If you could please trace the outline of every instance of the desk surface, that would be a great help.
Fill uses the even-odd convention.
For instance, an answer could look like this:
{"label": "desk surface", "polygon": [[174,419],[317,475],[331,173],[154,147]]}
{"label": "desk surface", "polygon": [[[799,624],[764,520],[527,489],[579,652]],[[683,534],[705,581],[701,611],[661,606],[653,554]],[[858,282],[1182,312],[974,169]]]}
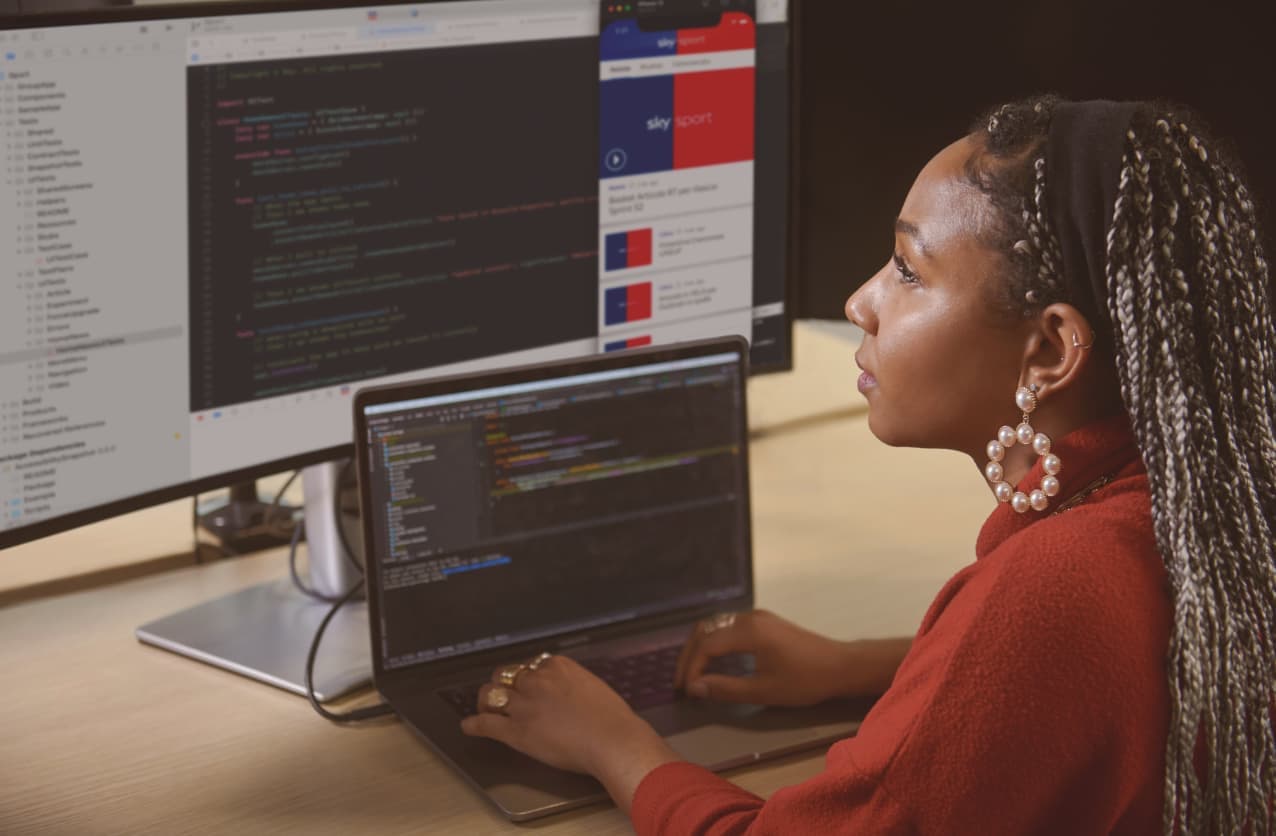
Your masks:
{"label": "desk surface", "polygon": [[[7,714],[0,737],[0,833],[241,832],[515,833],[528,830],[598,834],[630,832],[628,821],[609,805],[599,805],[526,825],[510,825],[397,722],[385,721],[357,729],[331,727],[295,696],[135,642],[133,628],[156,617],[285,573],[282,551],[150,576],[105,588],[0,609],[0,670],[5,670]],[[872,438],[863,416],[830,421],[788,421],[781,413],[792,406],[773,404],[778,430],[751,445],[757,602],[818,631],[845,638],[912,634],[942,582],[973,559],[974,536],[993,503],[971,462],[958,454],[889,449]],[[824,761],[818,752],[735,771],[730,778],[762,796],[818,773]],[[847,350],[846,362],[798,356],[804,386],[852,387],[848,348],[829,345],[828,352]],[[835,380],[817,378],[841,367]]]}

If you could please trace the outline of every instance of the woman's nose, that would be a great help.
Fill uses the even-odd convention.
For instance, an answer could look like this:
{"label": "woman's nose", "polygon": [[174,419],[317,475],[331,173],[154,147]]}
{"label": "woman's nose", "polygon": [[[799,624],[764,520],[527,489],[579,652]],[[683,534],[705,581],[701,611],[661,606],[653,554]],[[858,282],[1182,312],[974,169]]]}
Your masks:
{"label": "woman's nose", "polygon": [[877,319],[875,309],[875,295],[877,274],[862,284],[846,301],[844,308],[846,318],[858,326],[867,333],[876,333]]}

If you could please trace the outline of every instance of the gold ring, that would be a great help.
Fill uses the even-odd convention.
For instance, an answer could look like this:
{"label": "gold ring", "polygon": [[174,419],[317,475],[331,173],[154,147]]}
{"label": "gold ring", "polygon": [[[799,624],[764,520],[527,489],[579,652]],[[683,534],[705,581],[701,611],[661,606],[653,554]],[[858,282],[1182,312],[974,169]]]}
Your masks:
{"label": "gold ring", "polygon": [[718,613],[711,617],[702,621],[700,627],[702,634],[708,635],[719,630],[731,627],[734,624],[736,617],[735,613]]}
{"label": "gold ring", "polygon": [[528,665],[523,664],[505,666],[497,670],[497,681],[502,685],[511,688],[516,687],[517,680],[520,675],[528,669]]}
{"label": "gold ring", "polygon": [[547,652],[543,652],[526,664],[527,669],[533,671],[537,670],[547,661],[552,658],[552,654]]}
{"label": "gold ring", "polygon": [[498,687],[493,687],[488,690],[485,700],[487,708],[502,714],[507,714],[506,710],[510,701],[510,692],[504,688]]}

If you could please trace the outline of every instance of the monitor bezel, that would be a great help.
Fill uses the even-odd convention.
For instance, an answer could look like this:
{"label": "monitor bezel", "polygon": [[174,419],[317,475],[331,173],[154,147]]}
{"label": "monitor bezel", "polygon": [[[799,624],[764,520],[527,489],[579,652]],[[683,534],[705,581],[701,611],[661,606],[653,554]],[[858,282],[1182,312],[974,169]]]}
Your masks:
{"label": "monitor bezel", "polygon": [[[236,484],[353,455],[352,441],[301,454],[275,459],[255,465],[176,484],[77,510],[16,528],[0,531],[0,551],[96,522]],[[459,0],[283,0],[221,0],[217,2],[178,3],[0,15],[0,31],[155,20],[200,18],[348,8],[406,6],[465,1]],[[788,244],[783,326],[787,349],[781,362],[750,365],[749,375],[786,371],[793,369],[793,313],[797,299],[798,237],[800,229],[796,215],[798,205],[797,88],[795,83],[798,61],[795,16],[801,3],[790,0],[787,15],[789,33],[788,64],[790,122],[788,204]]]}
{"label": "monitor bezel", "polygon": [[[382,645],[380,585],[376,568],[365,573],[374,683],[380,688],[388,680],[410,678],[426,667],[434,674],[482,666],[497,658],[514,658],[548,648],[559,650],[634,632],[635,625],[645,627],[694,621],[725,609],[747,609],[753,606],[755,587],[753,564],[752,517],[747,416],[747,380],[750,372],[749,343],[741,336],[727,336],[584,357],[365,388],[354,397],[354,420],[356,439],[357,472],[362,474],[369,464],[370,445],[366,442],[367,422],[365,407],[492,387],[734,352],[740,357],[741,389],[737,431],[741,440],[740,485],[743,518],[741,548],[745,562],[745,591],[734,598],[683,607],[606,626],[564,631],[554,636],[387,669],[379,651]],[[369,480],[359,479],[359,491],[363,555],[374,554],[373,524],[368,511],[372,501]]]}

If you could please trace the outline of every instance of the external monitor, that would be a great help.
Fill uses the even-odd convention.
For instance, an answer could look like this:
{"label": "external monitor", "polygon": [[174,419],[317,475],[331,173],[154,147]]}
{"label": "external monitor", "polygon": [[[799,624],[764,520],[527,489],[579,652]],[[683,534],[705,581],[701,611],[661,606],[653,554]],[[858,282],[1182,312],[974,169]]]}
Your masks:
{"label": "external monitor", "polygon": [[[754,369],[789,367],[792,160],[791,33],[787,0],[468,0],[382,4],[303,2],[195,4],[2,19],[0,37],[0,112],[5,161],[0,256],[0,549],[165,500],[305,466],[311,559],[327,561],[333,589],[348,581],[339,556],[340,517],[327,512],[335,467],[351,450],[353,392],[363,386],[728,334],[749,336]],[[181,637],[145,628],[142,638],[297,691],[299,678],[259,667],[297,669],[296,650],[285,641],[272,662],[223,660],[259,648],[264,634],[313,631],[312,609],[269,585],[227,604],[211,602],[168,623]],[[187,634],[215,622],[213,648]],[[235,625],[241,649],[225,649],[224,632]]]}

